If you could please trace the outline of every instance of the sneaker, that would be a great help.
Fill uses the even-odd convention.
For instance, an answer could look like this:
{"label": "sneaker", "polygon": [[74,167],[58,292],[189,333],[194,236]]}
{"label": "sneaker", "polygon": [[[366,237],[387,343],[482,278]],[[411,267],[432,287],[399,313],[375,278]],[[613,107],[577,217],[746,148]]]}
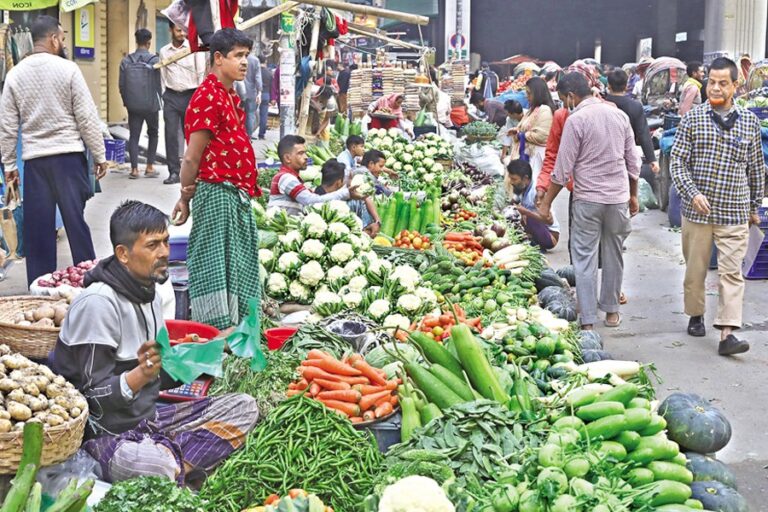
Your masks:
{"label": "sneaker", "polygon": [[180,179],[178,174],[171,174],[168,178],[163,181],[164,184],[176,184],[180,183]]}
{"label": "sneaker", "polygon": [[750,348],[750,346],[748,342],[744,340],[739,340],[735,335],[729,334],[724,340],[720,341],[718,349],[718,354],[722,356],[727,356],[739,354],[747,352]]}
{"label": "sneaker", "polygon": [[694,316],[690,318],[689,323],[687,330],[688,335],[696,337],[704,337],[706,334],[706,330],[703,318],[703,316]]}

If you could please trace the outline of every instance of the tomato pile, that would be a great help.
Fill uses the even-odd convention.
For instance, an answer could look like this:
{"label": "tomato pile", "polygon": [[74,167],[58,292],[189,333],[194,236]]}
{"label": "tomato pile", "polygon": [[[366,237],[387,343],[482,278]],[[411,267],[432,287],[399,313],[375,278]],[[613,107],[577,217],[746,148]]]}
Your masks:
{"label": "tomato pile", "polygon": [[479,331],[482,330],[481,321],[480,317],[470,319],[466,318],[466,313],[459,305],[453,305],[455,314],[445,313],[438,315],[430,314],[423,317],[422,320],[412,325],[411,330],[417,330],[426,334],[426,336],[438,342],[442,342],[449,337],[451,328],[456,325],[456,321]]}
{"label": "tomato pile", "polygon": [[465,209],[461,209],[451,214],[448,218],[451,222],[457,223],[471,220],[477,217],[478,213]]}
{"label": "tomato pile", "polygon": [[423,235],[416,231],[411,231],[403,230],[395,237],[394,246],[399,248],[403,248],[419,250],[429,250],[432,246],[429,236]]}

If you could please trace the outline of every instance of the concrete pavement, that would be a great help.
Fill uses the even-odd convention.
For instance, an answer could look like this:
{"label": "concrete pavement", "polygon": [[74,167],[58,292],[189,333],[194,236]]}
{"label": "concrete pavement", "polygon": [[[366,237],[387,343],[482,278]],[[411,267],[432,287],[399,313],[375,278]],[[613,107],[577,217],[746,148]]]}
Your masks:
{"label": "concrete pavement", "polygon": [[[691,338],[684,333],[688,321],[682,311],[682,280],[684,268],[680,246],[680,234],[667,228],[666,215],[656,210],[641,214],[633,220],[633,232],[626,244],[624,289],[630,301],[623,309],[623,325],[615,330],[598,326],[608,351],[618,358],[654,363],[663,382],[657,386],[660,400],[675,391],[690,392],[702,395],[724,411],[733,425],[733,440],[718,456],[735,470],[739,481],[739,488],[748,500],[753,511],[768,511],[765,499],[768,495],[768,428],[762,408],[768,401],[765,383],[768,366],[768,322],[766,303],[768,295],[768,281],[748,281],[744,309],[745,328],[742,333],[752,344],[752,350],[743,356],[724,358],[717,355],[717,332],[710,327],[717,301],[717,272],[710,272],[707,280],[708,338]],[[159,166],[161,178],[128,180],[126,171],[112,172],[102,182],[103,192],[88,202],[85,215],[91,227],[97,256],[109,255],[108,219],[113,209],[123,200],[134,199],[145,201],[169,212],[178,196],[178,185],[162,185],[166,169]],[[548,257],[555,269],[567,263],[567,198],[563,193],[554,207],[565,229],[560,244]],[[9,278],[0,283],[0,295],[22,294],[26,292],[24,262],[15,265],[9,272]],[[66,237],[59,241],[59,268],[71,263]],[[278,136],[272,130],[266,142],[274,142]],[[256,143],[259,158],[264,143]]]}

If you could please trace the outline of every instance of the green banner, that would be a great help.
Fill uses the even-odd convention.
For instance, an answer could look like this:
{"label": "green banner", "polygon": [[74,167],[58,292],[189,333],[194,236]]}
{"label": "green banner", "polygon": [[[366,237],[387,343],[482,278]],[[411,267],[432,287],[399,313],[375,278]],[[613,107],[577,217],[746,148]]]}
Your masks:
{"label": "green banner", "polygon": [[60,2],[57,0],[0,0],[0,10],[19,11],[23,11],[43,9],[55,6]]}
{"label": "green banner", "polygon": [[61,10],[68,12],[81,8],[91,3],[95,3],[99,0],[60,0]]}

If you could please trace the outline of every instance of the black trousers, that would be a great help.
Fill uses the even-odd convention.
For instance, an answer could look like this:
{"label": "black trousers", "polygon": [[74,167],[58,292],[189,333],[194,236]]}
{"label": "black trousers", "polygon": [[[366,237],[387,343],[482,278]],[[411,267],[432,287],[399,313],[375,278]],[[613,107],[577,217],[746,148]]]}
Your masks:
{"label": "black trousers", "polygon": [[180,150],[184,136],[184,121],[186,110],[193,94],[194,90],[179,92],[170,89],[166,89],[164,96],[163,115],[165,127],[165,135],[166,157],[169,173],[171,175],[178,175],[180,172],[180,161],[182,156]]}
{"label": "black trousers", "polygon": [[57,267],[57,248],[55,222],[56,206],[59,207],[69,243],[74,265],[95,258],[95,254],[90,230],[84,218],[84,210],[86,202],[92,195],[90,178],[84,153],[70,153],[33,159],[25,161],[24,176],[24,208],[25,212],[24,235],[28,284],[41,275],[55,271]]}
{"label": "black trousers", "polygon": [[138,166],[139,142],[143,125],[146,121],[147,127],[148,142],[147,159],[147,165],[150,166],[154,164],[159,136],[159,112],[150,112],[130,111],[129,109],[128,114],[129,130],[130,134],[128,147],[130,159],[131,168],[135,170]]}

